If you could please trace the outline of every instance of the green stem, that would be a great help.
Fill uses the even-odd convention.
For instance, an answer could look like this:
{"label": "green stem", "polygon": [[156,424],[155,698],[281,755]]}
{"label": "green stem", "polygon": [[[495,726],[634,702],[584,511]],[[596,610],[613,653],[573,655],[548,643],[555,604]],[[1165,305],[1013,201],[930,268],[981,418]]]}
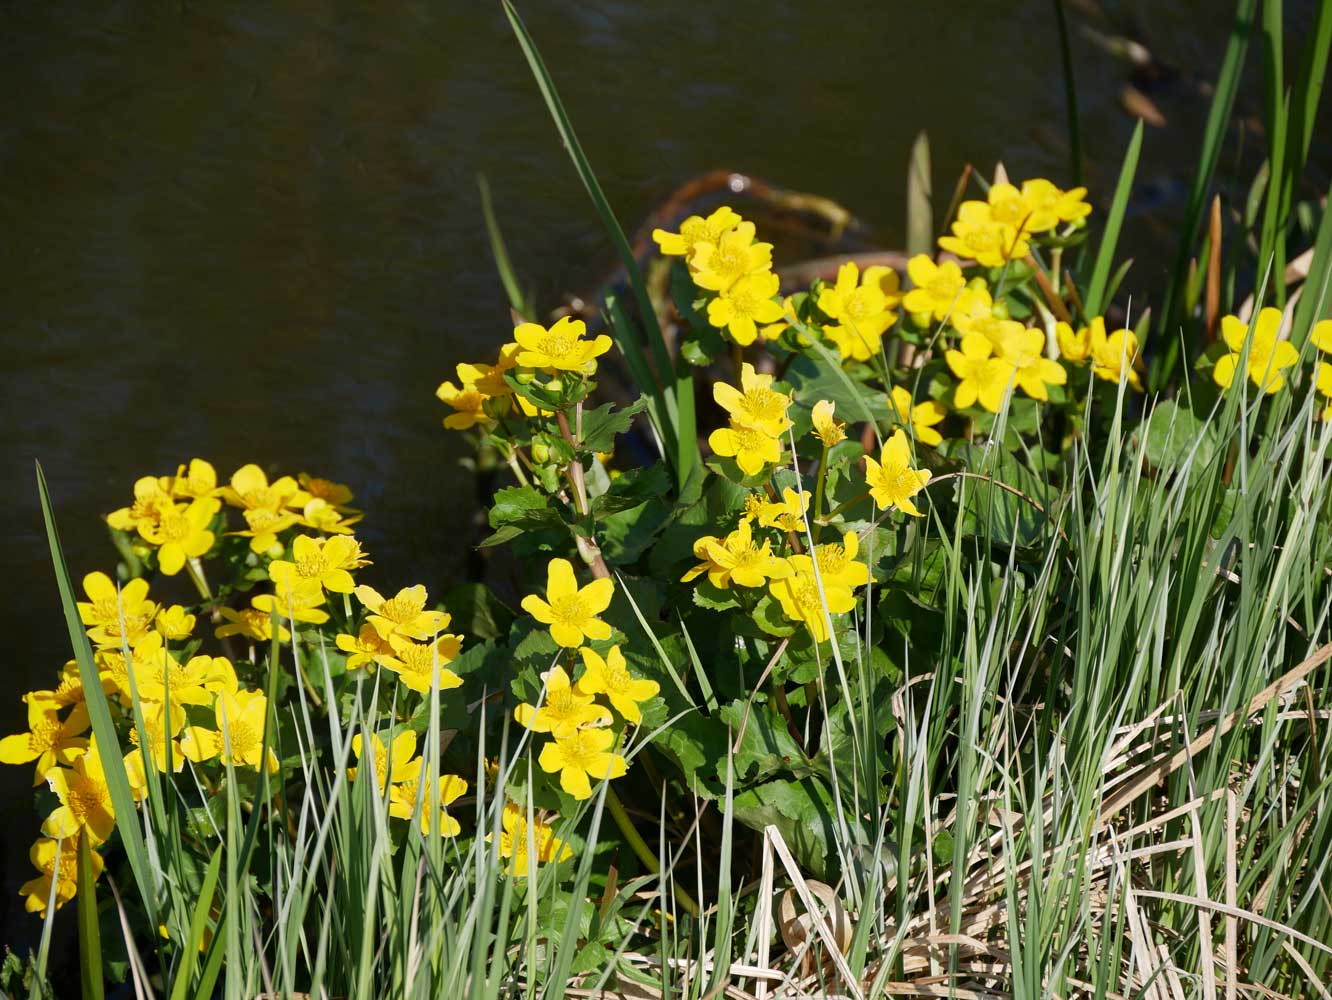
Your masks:
{"label": "green stem", "polygon": [[855,496],[828,513],[827,517],[822,519],[822,523],[826,523],[850,507],[868,498],[870,494],[869,490]]}
{"label": "green stem", "polygon": [[[634,826],[623,805],[612,788],[608,787],[606,791],[606,803],[614,820],[636,855],[651,873],[658,874],[660,870],[657,856],[653,854]],[[686,891],[673,881],[674,892],[677,901],[691,916],[698,917],[700,913],[698,905]]]}

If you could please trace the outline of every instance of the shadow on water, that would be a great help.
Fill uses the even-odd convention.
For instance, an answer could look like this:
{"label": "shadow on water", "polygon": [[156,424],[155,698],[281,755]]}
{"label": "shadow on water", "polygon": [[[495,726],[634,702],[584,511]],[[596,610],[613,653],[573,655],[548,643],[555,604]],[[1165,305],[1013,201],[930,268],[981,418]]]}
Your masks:
{"label": "shadow on water", "polygon": [[[358,9],[312,0],[265,5],[124,2],[96,9],[57,0],[5,9],[0,84],[10,97],[0,128],[0,411],[4,433],[0,475],[10,506],[0,629],[9,651],[0,733],[22,727],[21,690],[44,685],[69,655],[35,498],[32,460],[44,462],[73,573],[115,566],[99,517],[126,500],[134,478],[203,455],[225,475],[244,461],[348,482],[368,514],[361,534],[376,562],[369,578],[384,587],[423,581],[437,594],[460,572],[474,493],[432,391],[458,360],[490,356],[508,333],[508,312],[485,245],[474,174],[488,174],[515,263],[544,309],[596,285],[612,258],[496,4],[415,2]],[[620,2],[532,3],[522,5],[612,201],[630,228],[683,179],[715,167],[753,171],[787,187],[829,195],[857,213],[885,246],[901,239],[907,149],[919,129],[929,129],[938,191],[949,190],[964,160],[1069,181],[1057,39],[1049,4],[990,0],[965,4],[876,3],[857,13],[793,1],[738,0],[719,8]],[[1186,186],[1206,100],[1190,82],[1213,75],[1228,27],[1212,0],[1128,4],[1169,62],[1193,73],[1148,83],[1148,93],[1169,123],[1148,133],[1140,180],[1155,204],[1132,236],[1144,242],[1135,278],[1150,288],[1174,250],[1168,223]],[[1092,197],[1105,203],[1132,123],[1120,107],[1129,69],[1077,29],[1124,30],[1085,0],[1070,5]],[[37,828],[23,772],[0,772],[6,802],[0,938],[26,946],[38,923],[22,917],[16,887],[29,876],[25,851]]]}

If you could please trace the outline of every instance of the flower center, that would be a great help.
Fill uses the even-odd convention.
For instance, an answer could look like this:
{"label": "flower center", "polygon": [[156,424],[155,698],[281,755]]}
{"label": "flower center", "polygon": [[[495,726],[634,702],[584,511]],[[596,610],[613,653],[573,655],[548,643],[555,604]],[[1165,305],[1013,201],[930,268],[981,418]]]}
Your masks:
{"label": "flower center", "polygon": [[66,804],[77,821],[82,824],[94,813],[102,810],[105,797],[93,784],[85,779],[80,779],[69,789]]}
{"label": "flower center", "polygon": [[542,339],[542,352],[551,357],[558,358],[567,357],[571,352],[576,341],[566,336],[558,334],[551,334]]}
{"label": "flower center", "polygon": [[179,542],[187,538],[190,533],[190,525],[188,519],[180,512],[174,510],[163,516],[159,525],[159,532],[165,542]]}
{"label": "flower center", "polygon": [[48,719],[34,726],[28,737],[30,751],[43,752],[56,746],[60,731],[60,723],[54,719]]}
{"label": "flower center", "polygon": [[555,617],[560,624],[579,626],[592,617],[581,597],[577,593],[555,599],[551,605]]}
{"label": "flower center", "polygon": [[409,597],[398,596],[384,601],[379,611],[381,616],[397,624],[407,624],[416,618],[424,608],[424,600]]}
{"label": "flower center", "polygon": [[927,290],[932,297],[939,300],[950,301],[954,296],[957,284],[945,275],[938,275],[930,280],[926,286]]}
{"label": "flower center", "polygon": [[322,574],[324,570],[324,561],[321,555],[317,557],[300,559],[296,563],[296,570],[298,575],[304,578],[319,578]]}

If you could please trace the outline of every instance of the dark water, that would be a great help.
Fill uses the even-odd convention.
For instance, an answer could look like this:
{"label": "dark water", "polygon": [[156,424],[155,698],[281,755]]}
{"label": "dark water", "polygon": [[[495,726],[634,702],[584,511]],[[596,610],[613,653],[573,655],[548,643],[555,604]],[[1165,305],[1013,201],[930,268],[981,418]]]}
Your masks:
{"label": "dark water", "polygon": [[[44,685],[68,655],[42,531],[31,463],[44,463],[74,574],[115,565],[98,516],[124,503],[135,478],[203,455],[224,475],[248,460],[282,471],[306,470],[351,484],[368,513],[362,532],[384,586],[424,581],[437,593],[458,573],[472,492],[432,391],[458,360],[490,357],[508,334],[508,311],[488,255],[474,176],[489,176],[515,264],[545,309],[596,286],[612,255],[560,146],[497,4],[476,1],[358,5],[311,2],[2,5],[0,94],[0,478],[7,504],[0,625],[8,677],[0,689],[0,733],[22,726],[21,690]],[[828,195],[851,208],[884,246],[900,245],[907,150],[917,131],[930,130],[937,190],[949,191],[962,163],[1004,160],[1013,175],[1069,180],[1057,38],[1049,2],[877,3],[850,6],[755,0],[703,5],[532,1],[522,5],[611,201],[630,228],[682,180],[714,167],[750,171],[787,187]],[[1182,201],[1207,105],[1193,81],[1214,76],[1230,21],[1225,0],[1069,4],[1090,182],[1096,203],[1106,204],[1132,122],[1119,105],[1129,68],[1087,40],[1080,29],[1138,33],[1177,73],[1149,89],[1169,124],[1148,130],[1131,236],[1141,255],[1135,279],[1150,288],[1174,244],[1165,224]],[[29,875],[24,852],[38,826],[21,769],[5,769],[0,927],[9,941],[27,940],[37,922],[17,915],[17,885]],[[1305,23],[1313,3],[1286,5]]]}

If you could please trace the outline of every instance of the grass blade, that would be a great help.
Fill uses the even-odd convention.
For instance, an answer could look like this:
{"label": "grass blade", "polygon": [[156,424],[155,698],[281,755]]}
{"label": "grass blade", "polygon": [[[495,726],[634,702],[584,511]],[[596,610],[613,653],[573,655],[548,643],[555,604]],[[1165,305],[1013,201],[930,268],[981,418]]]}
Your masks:
{"label": "grass blade", "polygon": [[527,301],[517,280],[494,210],[488,183],[483,174],[478,174],[477,179],[483,216],[496,268],[512,310],[525,320],[533,321],[535,313],[531,303]]}
{"label": "grass blade", "polygon": [[932,213],[932,193],[930,152],[927,132],[922,130],[913,142],[909,161],[907,181],[906,232],[906,248],[908,257],[930,252],[933,246],[934,232]]}
{"label": "grass blade", "polygon": [[1084,301],[1088,319],[1101,314],[1105,304],[1104,297],[1117,243],[1139,159],[1143,132],[1143,122],[1139,120],[1135,128],[1124,158],[1111,207],[1106,219],[1105,227]]}
{"label": "grass blade", "polygon": [[1082,184],[1082,156],[1079,119],[1075,80],[1066,14],[1064,8],[1064,0],[1052,0],[1060,42],[1061,63],[1065,93],[1066,112],[1070,151],[1070,163],[1072,183],[1075,187]]}
{"label": "grass blade", "polygon": [[92,855],[86,831],[80,831],[78,843],[77,872],[77,914],[79,929],[79,950],[81,993],[84,1000],[101,1000],[104,996],[104,981],[94,873],[92,863]]}

